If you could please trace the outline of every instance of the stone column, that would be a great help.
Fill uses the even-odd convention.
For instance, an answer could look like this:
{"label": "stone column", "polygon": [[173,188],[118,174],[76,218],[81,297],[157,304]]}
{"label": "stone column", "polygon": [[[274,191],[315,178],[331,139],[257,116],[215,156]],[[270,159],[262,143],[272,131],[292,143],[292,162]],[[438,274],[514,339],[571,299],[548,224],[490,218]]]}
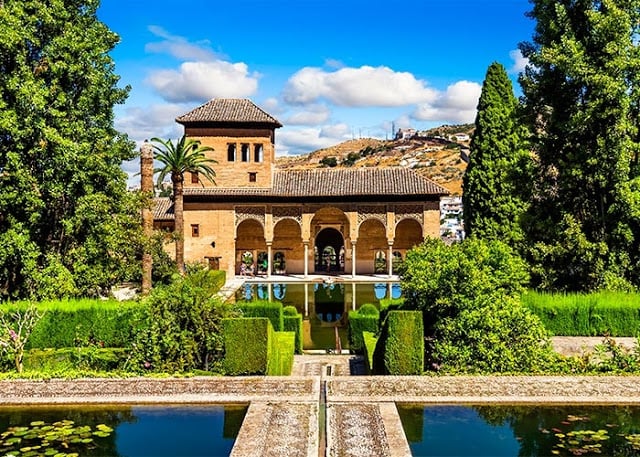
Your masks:
{"label": "stone column", "polygon": [[308,261],[309,245],[309,241],[303,241],[304,251],[303,263],[304,265],[304,278],[308,278]]}
{"label": "stone column", "polygon": [[[144,204],[142,211],[142,222],[144,239],[148,241],[152,237],[153,231],[153,198],[154,194],[153,183],[153,146],[146,140],[140,149],[141,165],[141,191],[145,197],[150,200]],[[152,254],[150,253],[146,242],[142,257],[142,276],[141,291],[143,295],[147,295],[150,291],[152,286]]]}
{"label": "stone column", "polygon": [[267,257],[268,261],[267,270],[267,278],[271,277],[272,273],[272,245],[271,243],[267,243]]}
{"label": "stone column", "polygon": [[391,278],[393,274],[393,241],[389,241],[388,244],[388,261],[387,259],[388,267],[388,274],[389,278]]}
{"label": "stone column", "polygon": [[355,278],[357,273],[356,270],[357,257],[356,256],[356,242],[352,240],[351,242],[352,246],[352,277]]}

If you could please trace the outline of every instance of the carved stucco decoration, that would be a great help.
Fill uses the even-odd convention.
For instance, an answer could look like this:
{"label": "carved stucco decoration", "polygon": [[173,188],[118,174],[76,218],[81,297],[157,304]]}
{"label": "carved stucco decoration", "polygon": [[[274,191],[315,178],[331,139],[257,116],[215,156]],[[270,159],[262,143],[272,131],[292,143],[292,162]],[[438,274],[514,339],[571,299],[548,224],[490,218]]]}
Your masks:
{"label": "carved stucco decoration", "polygon": [[297,222],[301,227],[302,223],[302,208],[299,206],[274,206],[272,208],[273,224],[274,226],[279,222],[284,219],[291,219]]}
{"label": "carved stucco decoration", "polygon": [[365,220],[372,219],[379,220],[383,225],[386,230],[387,223],[386,207],[377,205],[362,205],[357,207],[358,219],[358,228]]}
{"label": "carved stucco decoration", "polygon": [[424,214],[422,205],[395,205],[395,223],[396,225],[401,221],[405,219],[413,219],[417,221],[422,225],[424,221]]}
{"label": "carved stucco decoration", "polygon": [[261,206],[236,206],[235,209],[235,225],[236,229],[243,221],[251,219],[256,220],[261,223],[264,228],[265,224],[265,207]]}

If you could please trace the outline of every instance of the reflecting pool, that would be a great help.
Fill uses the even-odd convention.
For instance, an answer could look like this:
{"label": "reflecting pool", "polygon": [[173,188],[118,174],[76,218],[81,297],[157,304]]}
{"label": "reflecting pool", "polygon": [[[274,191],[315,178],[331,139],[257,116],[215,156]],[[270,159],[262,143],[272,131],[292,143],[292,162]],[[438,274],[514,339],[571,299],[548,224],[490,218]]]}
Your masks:
{"label": "reflecting pool", "polygon": [[379,308],[381,300],[401,298],[402,294],[399,282],[360,283],[336,281],[318,282],[265,283],[247,282],[238,290],[235,297],[237,301],[266,300],[282,302],[284,306],[293,305],[303,316],[304,349],[330,349],[336,347],[335,332],[337,328],[343,348],[348,348],[348,312],[359,309],[363,304],[370,303]]}
{"label": "reflecting pool", "polygon": [[437,405],[431,406],[398,404],[398,410],[413,456],[553,456],[640,455],[640,407],[624,406],[481,406]]}
{"label": "reflecting pool", "polygon": [[21,451],[18,455],[55,455],[54,450],[60,453],[77,453],[82,456],[200,456],[207,455],[224,456],[230,454],[247,409],[247,405],[225,405],[135,406],[131,407],[109,406],[81,406],[39,407],[0,407],[0,455],[14,455],[12,451]]}

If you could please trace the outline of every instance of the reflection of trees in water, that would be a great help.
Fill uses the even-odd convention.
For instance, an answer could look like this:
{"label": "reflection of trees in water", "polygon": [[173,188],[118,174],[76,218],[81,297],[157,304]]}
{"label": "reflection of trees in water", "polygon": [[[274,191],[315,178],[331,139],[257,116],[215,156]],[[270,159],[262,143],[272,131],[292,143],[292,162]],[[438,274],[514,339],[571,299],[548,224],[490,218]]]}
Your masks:
{"label": "reflection of trees in water", "polygon": [[[547,406],[543,407],[523,406],[477,406],[473,407],[482,419],[491,426],[509,425],[520,444],[519,457],[532,457],[544,455],[552,455],[552,451],[559,440],[555,435],[559,430],[564,433],[574,430],[608,430],[610,438],[602,443],[603,449],[603,455],[638,455],[621,435],[640,432],[640,408],[627,406],[603,407],[578,406]],[[567,421],[569,415],[580,417],[589,417],[588,421]]]}
{"label": "reflection of trees in water", "polygon": [[9,408],[0,408],[0,433],[14,426],[28,426],[33,421],[43,421],[49,423],[65,420],[71,420],[78,426],[88,425],[94,428],[99,424],[104,424],[115,430],[107,437],[95,438],[95,444],[99,447],[87,450],[84,456],[102,456],[107,455],[115,457],[119,456],[116,445],[117,429],[118,425],[124,422],[132,423],[136,421],[135,415],[130,408],[96,407],[73,407],[69,406],[62,408],[13,407]]}

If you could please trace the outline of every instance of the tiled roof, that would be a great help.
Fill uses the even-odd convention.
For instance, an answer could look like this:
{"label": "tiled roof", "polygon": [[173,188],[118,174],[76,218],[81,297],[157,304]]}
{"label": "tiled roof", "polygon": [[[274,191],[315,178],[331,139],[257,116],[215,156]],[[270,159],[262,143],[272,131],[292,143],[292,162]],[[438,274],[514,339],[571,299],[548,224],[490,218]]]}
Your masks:
{"label": "tiled roof", "polygon": [[154,220],[173,220],[175,217],[174,212],[174,208],[173,203],[171,199],[166,197],[159,197],[154,199],[153,214]]}
{"label": "tiled roof", "polygon": [[206,122],[233,122],[244,123],[244,122],[273,124],[277,129],[283,125],[276,119],[257,106],[251,101],[247,99],[213,99],[208,102],[183,115],[176,118],[177,122],[182,124]]}
{"label": "tiled roof", "polygon": [[300,170],[275,170],[273,188],[184,188],[185,195],[214,196],[232,196],[291,197],[307,197],[311,198],[332,197],[383,196],[407,196],[448,195],[449,191],[443,187],[409,169],[398,167],[382,168],[324,169]]}
{"label": "tiled roof", "polygon": [[281,194],[293,196],[338,196],[393,195],[420,195],[449,194],[447,190],[413,171],[402,167],[382,168],[321,169],[307,170],[276,171],[274,179],[274,190]]}

